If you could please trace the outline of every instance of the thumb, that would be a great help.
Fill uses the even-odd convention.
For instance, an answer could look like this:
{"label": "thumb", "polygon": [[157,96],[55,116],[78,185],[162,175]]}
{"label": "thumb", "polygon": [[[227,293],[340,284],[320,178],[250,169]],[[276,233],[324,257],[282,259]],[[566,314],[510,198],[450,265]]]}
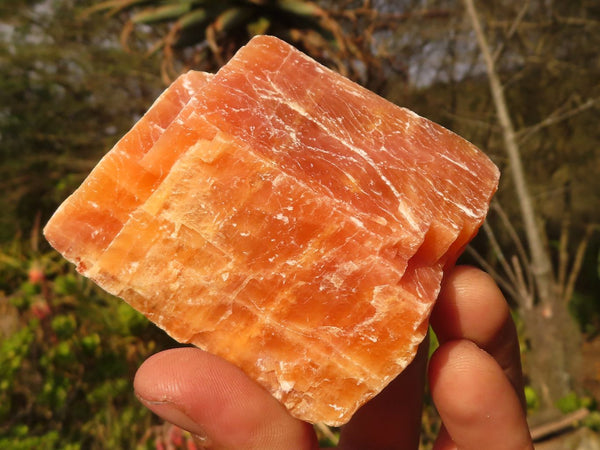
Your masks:
{"label": "thumb", "polygon": [[197,440],[208,447],[218,449],[292,448],[297,449],[308,449],[317,448],[316,438],[311,425],[290,416],[285,408],[265,390],[236,367],[222,359],[196,348],[181,348],[161,352],[148,359],[138,370],[134,383],[136,394],[142,403],[156,414],[195,435]]}

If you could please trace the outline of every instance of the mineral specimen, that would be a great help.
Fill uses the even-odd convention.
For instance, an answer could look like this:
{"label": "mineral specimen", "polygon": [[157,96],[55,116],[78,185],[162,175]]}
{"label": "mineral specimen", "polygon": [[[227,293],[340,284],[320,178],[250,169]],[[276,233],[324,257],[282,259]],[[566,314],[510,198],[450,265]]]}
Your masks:
{"label": "mineral specimen", "polygon": [[499,171],[487,157],[467,141],[416,114],[392,104],[326,68],[275,37],[259,36],[249,42],[214,76],[191,71],[179,78],[155,103],[148,113],[102,160],[77,191],[63,203],[44,230],[48,241],[83,273],[111,293],[120,296],[179,341],[192,343],[236,364],[269,391],[300,419],[337,425],[347,422],[358,407],[379,392],[410,363],[427,331],[428,318],[438,292],[444,269],[450,267],[481,225],[498,182]]}

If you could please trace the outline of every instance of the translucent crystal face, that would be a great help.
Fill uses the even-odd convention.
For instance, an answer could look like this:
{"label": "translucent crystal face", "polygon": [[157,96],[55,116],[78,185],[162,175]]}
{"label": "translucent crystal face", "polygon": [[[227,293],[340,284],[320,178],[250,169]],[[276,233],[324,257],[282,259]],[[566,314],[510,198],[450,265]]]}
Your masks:
{"label": "translucent crystal face", "polygon": [[181,76],[158,100],[134,128],[106,155],[79,189],[59,209],[44,230],[49,242],[85,274],[111,293],[119,295],[179,341],[190,342],[236,364],[266,388],[300,419],[337,425],[345,423],[359,406],[379,392],[411,362],[426,332],[429,314],[438,292],[443,273],[481,225],[498,181],[498,171],[485,155],[463,139],[405,109],[396,106],[327,69],[276,38],[261,36],[254,39],[214,76],[193,71]]}

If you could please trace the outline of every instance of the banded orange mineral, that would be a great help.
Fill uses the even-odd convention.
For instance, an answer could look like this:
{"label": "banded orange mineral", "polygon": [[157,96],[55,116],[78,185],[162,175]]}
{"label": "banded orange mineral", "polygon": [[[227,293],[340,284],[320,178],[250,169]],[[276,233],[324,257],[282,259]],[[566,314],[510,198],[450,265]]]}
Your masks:
{"label": "banded orange mineral", "polygon": [[83,273],[111,293],[120,296],[179,341],[192,343],[236,364],[283,403],[293,415],[303,420],[339,425],[348,421],[356,409],[379,392],[411,362],[424,335],[445,268],[450,267],[484,220],[490,200],[497,187],[499,172],[492,162],[473,145],[440,126],[392,104],[326,68],[276,38],[260,35],[249,42],[214,76],[191,71],[177,79],[126,136],[100,162],[78,190],[61,205],[44,230],[48,241]]}

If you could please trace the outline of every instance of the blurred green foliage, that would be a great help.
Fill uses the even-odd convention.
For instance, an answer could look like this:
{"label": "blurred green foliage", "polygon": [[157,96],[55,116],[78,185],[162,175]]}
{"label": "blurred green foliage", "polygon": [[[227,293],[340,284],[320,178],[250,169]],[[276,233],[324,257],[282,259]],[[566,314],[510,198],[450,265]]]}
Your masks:
{"label": "blurred green foliage", "polygon": [[70,265],[53,256],[45,260],[44,273],[53,276],[34,283],[27,281],[28,271],[16,269],[11,279],[23,281],[15,288],[0,280],[0,310],[3,318],[0,327],[0,449],[107,449],[135,449],[156,448],[157,441],[172,444],[176,434],[182,445],[171,448],[193,448],[190,436],[158,422],[134,397],[132,383],[134,373],[143,360],[156,351],[175,344],[124,302],[107,294],[75,273]]}
{"label": "blurred green foliage", "polygon": [[[162,423],[135,399],[132,382],[137,367],[152,353],[175,345],[173,341],[120,299],[111,296],[75,272],[73,267],[53,251],[41,251],[36,248],[37,238],[0,246],[0,260],[11,262],[3,265],[0,280],[0,449],[106,449],[195,448],[190,435],[171,425]],[[39,233],[39,228],[34,228],[33,235]]]}
{"label": "blurred green foliage", "polygon": [[570,392],[569,394],[562,398],[557,402],[557,406],[561,412],[565,413],[565,414],[573,412],[579,409],[584,408],[591,410],[597,408],[596,400],[588,396],[583,396],[579,395],[575,392]]}
{"label": "blurred green foliage", "polygon": [[0,449],[154,448],[157,441],[168,439],[168,432],[134,397],[132,383],[135,370],[151,353],[174,344],[170,339],[125,303],[105,293],[75,273],[74,268],[48,247],[40,233],[41,225],[60,201],[79,184],[101,156],[146,109],[161,90],[157,59],[123,53],[114,32],[122,25],[118,22],[82,20],[81,11],[92,1],[53,0],[0,2],[0,211],[0,391]]}
{"label": "blurred green foliage", "polygon": [[[73,267],[53,252],[44,253],[22,246],[4,247],[0,253],[1,259],[14,261],[11,269],[4,266],[4,277],[0,278],[0,438],[0,448],[18,449],[59,448],[153,448],[157,436],[164,434],[147,410],[135,400],[132,387],[133,374],[142,361],[158,349],[174,344],[142,316],[122,301],[109,295],[75,273]],[[32,271],[31,267],[41,271],[41,277]]]}
{"label": "blurred green foliage", "polygon": [[535,411],[539,406],[539,396],[531,386],[525,386],[524,393],[525,391],[525,395],[527,410],[530,411]]}

